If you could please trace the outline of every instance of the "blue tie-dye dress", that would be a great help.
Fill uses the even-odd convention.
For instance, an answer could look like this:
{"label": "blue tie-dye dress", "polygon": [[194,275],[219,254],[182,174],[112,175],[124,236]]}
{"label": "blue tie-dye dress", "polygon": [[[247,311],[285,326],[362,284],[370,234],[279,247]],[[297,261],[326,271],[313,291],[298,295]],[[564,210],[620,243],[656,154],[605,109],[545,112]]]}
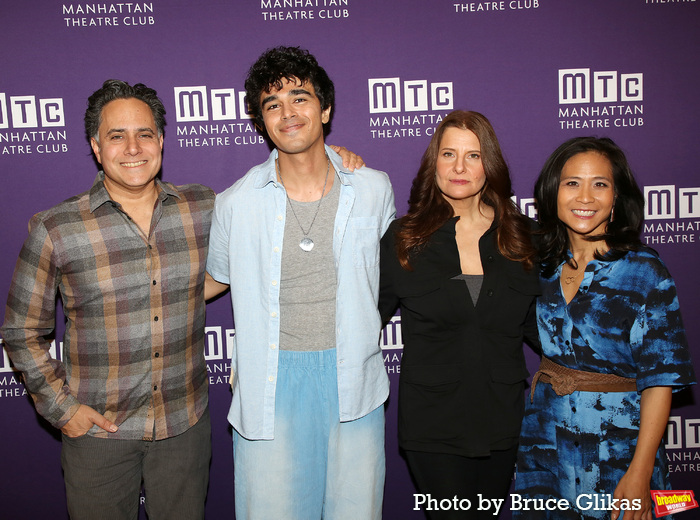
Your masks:
{"label": "blue tie-dye dress", "polygon": [[[594,260],[588,264],[578,292],[567,306],[560,285],[561,265],[551,277],[541,279],[542,294],[537,303],[538,325],[543,354],[555,362],[570,368],[637,379],[637,392],[577,392],[559,397],[548,383],[537,383],[532,404],[529,397],[521,433],[515,492],[523,498],[564,498],[572,505],[570,510],[513,512],[515,519],[609,518],[610,511],[593,509],[584,496],[583,511],[576,508],[577,497],[590,494],[611,495],[627,469],[634,453],[640,421],[640,399],[642,390],[654,386],[684,387],[695,382],[674,283],[664,264],[652,250],[645,249],[638,252],[629,252],[620,259],[610,262]],[[658,452],[650,489],[670,489],[663,445]]]}

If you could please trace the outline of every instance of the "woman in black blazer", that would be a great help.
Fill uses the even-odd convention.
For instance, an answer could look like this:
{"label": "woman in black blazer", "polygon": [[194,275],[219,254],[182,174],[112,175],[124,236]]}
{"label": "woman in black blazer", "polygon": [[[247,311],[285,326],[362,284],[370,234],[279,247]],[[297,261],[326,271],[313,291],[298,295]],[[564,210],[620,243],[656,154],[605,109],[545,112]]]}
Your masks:
{"label": "woman in black blazer", "polygon": [[[496,518],[494,501],[506,497],[513,472],[524,403],[525,380],[528,376],[522,346],[524,337],[538,342],[533,303],[540,290],[531,236],[532,222],[521,214],[513,202],[509,172],[490,121],[477,112],[454,111],[436,129],[412,185],[408,213],[390,226],[381,242],[380,312],[387,321],[400,306],[404,348],[399,385],[399,442],[420,492],[437,500],[437,507],[422,506],[430,518]],[[491,500],[489,511],[478,511],[481,500]]]}

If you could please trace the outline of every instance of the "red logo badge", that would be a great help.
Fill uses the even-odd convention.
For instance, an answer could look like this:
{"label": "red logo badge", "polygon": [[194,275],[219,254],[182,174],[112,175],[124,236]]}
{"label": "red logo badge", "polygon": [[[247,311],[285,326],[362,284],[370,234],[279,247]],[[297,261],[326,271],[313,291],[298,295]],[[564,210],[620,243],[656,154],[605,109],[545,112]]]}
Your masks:
{"label": "red logo badge", "polygon": [[680,512],[699,507],[698,503],[695,498],[692,490],[673,491],[659,490],[652,490],[651,495],[654,506],[655,513],[657,517],[665,516],[674,513]]}

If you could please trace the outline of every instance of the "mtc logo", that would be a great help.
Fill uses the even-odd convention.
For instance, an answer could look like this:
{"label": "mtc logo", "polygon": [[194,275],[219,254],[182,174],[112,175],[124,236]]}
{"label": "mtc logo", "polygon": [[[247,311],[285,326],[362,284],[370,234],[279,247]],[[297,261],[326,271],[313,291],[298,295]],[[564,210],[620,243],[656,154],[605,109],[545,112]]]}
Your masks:
{"label": "mtc logo", "polygon": [[625,74],[620,74],[616,71],[594,71],[591,77],[591,71],[587,68],[579,69],[562,69],[558,70],[559,94],[559,104],[577,104],[594,102],[598,103],[615,102],[641,102],[643,98],[643,73]]}
{"label": "mtc logo", "polygon": [[237,112],[241,119],[248,117],[247,105],[245,91],[236,92],[234,88],[214,89],[209,89],[205,86],[194,86],[190,87],[174,87],[174,94],[176,109],[176,122],[192,122],[214,120],[232,120],[237,119]]}
{"label": "mtc logo", "polygon": [[680,416],[671,416],[667,425],[667,435],[665,447],[668,449],[695,448],[700,448],[700,419],[685,419],[684,422]]}
{"label": "mtc logo", "polygon": [[381,335],[380,342],[382,349],[399,349],[403,348],[401,321],[400,316],[393,316],[386,326],[383,330]]}
{"label": "mtc logo", "polygon": [[[677,217],[682,218],[695,218],[700,217],[700,188],[680,188],[676,191],[675,185],[662,185],[658,186],[644,186],[645,208],[645,219],[649,220],[672,219]],[[678,212],[675,210],[678,206]]]}
{"label": "mtc logo", "polygon": [[205,327],[205,360],[208,361],[231,359],[233,351],[235,329],[223,329],[219,326]]}
{"label": "mtc logo", "polygon": [[63,98],[41,98],[37,100],[35,96],[9,96],[9,102],[5,93],[0,93],[0,129],[17,128],[60,127],[65,126]]}
{"label": "mtc logo", "polygon": [[12,372],[12,366],[8,356],[3,346],[4,340],[0,339],[0,373],[7,372]]}
{"label": "mtc logo", "polygon": [[435,110],[453,110],[453,82],[442,82],[430,83],[426,80],[411,80],[402,82],[400,78],[388,78],[368,79],[369,95],[369,105],[370,113],[388,113],[405,111],[409,112]]}

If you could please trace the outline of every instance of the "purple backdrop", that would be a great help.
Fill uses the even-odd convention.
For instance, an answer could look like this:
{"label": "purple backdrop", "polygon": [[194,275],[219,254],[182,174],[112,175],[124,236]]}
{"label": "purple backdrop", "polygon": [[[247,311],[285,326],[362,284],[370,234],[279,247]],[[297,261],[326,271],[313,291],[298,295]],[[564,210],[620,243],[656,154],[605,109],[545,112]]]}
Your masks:
{"label": "purple backdrop", "polygon": [[[471,2],[404,0],[169,0],[88,3],[28,0],[0,5],[0,187],[0,220],[4,254],[0,258],[0,298],[4,300],[30,216],[90,187],[97,169],[83,134],[82,118],[87,97],[109,77],[156,87],[168,110],[163,178],[174,183],[200,182],[221,191],[266,157],[269,150],[241,109],[244,72],[264,49],[280,44],[299,45],[314,53],[336,83],[337,101],[329,142],[358,151],[372,167],[388,172],[394,185],[399,215],[405,211],[411,181],[434,127],[451,108],[477,109],[491,119],[511,168],[518,204],[532,216],[532,184],[547,155],[566,138],[590,134],[611,136],[625,149],[647,198],[646,240],[660,252],[677,281],[690,344],[700,374],[700,300],[697,265],[700,236],[700,206],[696,140],[700,135],[700,113],[696,90],[700,80],[700,4],[694,0],[522,0]],[[0,344],[0,393],[2,518],[66,518],[57,433],[36,414]],[[229,404],[227,346],[234,331],[227,297],[208,305],[208,356],[214,448],[206,516],[213,519],[232,517],[233,496],[230,430],[224,417]],[[384,517],[388,519],[421,519],[423,514],[413,510],[413,486],[396,444],[396,394],[401,348],[399,327],[390,327],[382,341],[393,388],[387,411],[387,477]],[[673,408],[667,443],[676,489],[700,489],[700,409],[689,392]],[[687,520],[700,517],[696,510],[683,514]]]}

